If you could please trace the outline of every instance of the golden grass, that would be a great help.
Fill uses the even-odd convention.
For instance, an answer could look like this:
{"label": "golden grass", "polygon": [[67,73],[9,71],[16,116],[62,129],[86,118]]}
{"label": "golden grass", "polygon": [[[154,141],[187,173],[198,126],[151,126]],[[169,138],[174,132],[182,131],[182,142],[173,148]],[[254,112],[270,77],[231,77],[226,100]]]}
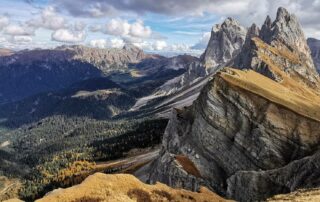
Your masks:
{"label": "golden grass", "polygon": [[320,200],[320,191],[317,187],[317,189],[310,189],[300,190],[290,193],[286,194],[282,194],[274,196],[266,200],[269,202],[286,202],[290,201],[303,202],[319,202]]}
{"label": "golden grass", "polygon": [[284,77],[285,81],[283,83],[279,83],[254,71],[250,70],[244,71],[230,68],[226,68],[225,71],[221,71],[218,75],[226,81],[231,84],[258,95],[267,99],[272,102],[276,103],[297,113],[301,115],[315,120],[320,122],[320,97],[313,92],[312,90],[302,86],[297,83],[289,77]]}
{"label": "golden grass", "polygon": [[133,176],[126,174],[120,174],[108,175],[100,173],[96,173],[88,178],[79,185],[65,189],[60,189],[52,192],[41,199],[37,200],[37,202],[53,202],[57,201],[61,202],[80,201],[91,198],[97,199],[99,201],[117,202],[150,201],[177,201],[186,202],[190,201],[203,202],[222,202],[226,200],[205,188],[201,187],[200,192],[193,192],[181,189],[174,189],[160,183],[153,185],[148,185],[143,183]]}
{"label": "golden grass", "polygon": [[[281,58],[288,61],[292,64],[298,64],[307,68],[307,64],[303,60],[302,62],[298,54],[291,51],[283,45],[279,44],[276,48],[265,43],[259,38],[254,38],[252,39],[258,48],[257,52],[258,56],[262,61],[268,65],[268,69],[274,74],[282,78],[282,84],[287,87],[292,88],[296,91],[297,90],[304,94],[312,91],[312,94],[320,95],[320,90],[312,90],[320,88],[320,80],[318,79],[313,83],[298,72],[291,69],[290,73],[285,73],[286,70],[282,67],[282,64],[278,64],[270,58],[270,56],[265,52],[269,52],[278,58]],[[286,78],[290,77],[290,79]]]}
{"label": "golden grass", "polygon": [[130,73],[131,77],[135,78],[139,78],[144,76],[144,74],[137,70],[131,70]]}
{"label": "golden grass", "polygon": [[182,167],[186,172],[196,177],[201,178],[201,175],[199,171],[195,165],[188,157],[181,155],[176,155],[175,158],[177,161]]}

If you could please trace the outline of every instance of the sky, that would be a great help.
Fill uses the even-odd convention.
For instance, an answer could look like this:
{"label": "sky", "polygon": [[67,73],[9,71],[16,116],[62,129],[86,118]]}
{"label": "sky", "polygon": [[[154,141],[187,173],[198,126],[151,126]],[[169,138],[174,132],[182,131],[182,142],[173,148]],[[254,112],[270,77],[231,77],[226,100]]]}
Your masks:
{"label": "sky", "polygon": [[126,43],[131,43],[147,51],[162,52],[190,53],[199,54],[204,50],[210,37],[210,32],[213,25],[220,23],[227,17],[235,17],[243,26],[248,27],[253,23],[261,25],[268,14],[274,19],[277,8],[281,6],[298,16],[307,37],[312,37],[320,39],[320,0],[1,0],[0,15],[0,48],[8,48],[18,50],[22,49],[51,48],[62,45],[71,45],[78,44],[100,48],[120,48]]}

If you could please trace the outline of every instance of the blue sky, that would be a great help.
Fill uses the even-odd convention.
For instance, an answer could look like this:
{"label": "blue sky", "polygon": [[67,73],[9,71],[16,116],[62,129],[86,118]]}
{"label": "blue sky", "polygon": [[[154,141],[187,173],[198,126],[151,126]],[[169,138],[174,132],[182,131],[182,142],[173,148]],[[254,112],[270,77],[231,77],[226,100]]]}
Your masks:
{"label": "blue sky", "polygon": [[193,52],[197,54],[203,51],[210,36],[211,27],[215,24],[220,23],[227,17],[234,17],[244,26],[249,26],[254,22],[261,24],[267,15],[274,17],[276,11],[279,6],[283,6],[298,16],[307,36],[320,38],[320,24],[319,20],[320,0],[209,0],[80,0],[1,0],[0,15],[0,47],[16,49],[49,48],[65,44],[80,44],[102,48],[115,47],[121,47],[125,43],[130,42],[148,51],[179,52]]}

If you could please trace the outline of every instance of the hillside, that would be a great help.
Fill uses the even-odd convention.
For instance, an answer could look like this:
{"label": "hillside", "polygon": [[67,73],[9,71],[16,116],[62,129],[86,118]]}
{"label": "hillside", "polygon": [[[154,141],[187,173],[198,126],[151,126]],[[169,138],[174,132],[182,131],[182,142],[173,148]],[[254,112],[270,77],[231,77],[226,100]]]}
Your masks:
{"label": "hillside", "polygon": [[79,185],[69,188],[55,190],[43,198],[35,201],[40,202],[61,201],[59,202],[80,201],[100,201],[125,202],[136,201],[140,202],[163,201],[181,201],[185,202],[189,201],[196,202],[203,202],[207,201],[214,202],[219,202],[228,201],[211,192],[207,189],[203,187],[199,193],[192,192],[181,189],[173,189],[163,184],[159,183],[152,185],[148,185],[143,183],[131,175],[120,174],[114,175],[108,175],[97,173],[88,178]]}
{"label": "hillside", "polygon": [[[159,181],[173,187],[196,190],[201,186],[205,186],[224,197],[239,201],[262,201],[276,194],[291,192],[303,188],[319,187],[318,172],[319,155],[318,146],[320,142],[320,134],[318,129],[320,124],[319,89],[320,80],[314,64],[301,27],[296,17],[283,8],[279,8],[276,19],[272,22],[268,16],[261,29],[254,25],[249,28],[243,48],[230,64],[232,68],[225,68],[213,75],[211,79],[202,89],[199,96],[190,107],[179,109],[174,109],[164,134],[161,155],[156,161],[144,170],[144,175],[151,183]],[[184,161],[179,160],[175,156],[183,156]]]}

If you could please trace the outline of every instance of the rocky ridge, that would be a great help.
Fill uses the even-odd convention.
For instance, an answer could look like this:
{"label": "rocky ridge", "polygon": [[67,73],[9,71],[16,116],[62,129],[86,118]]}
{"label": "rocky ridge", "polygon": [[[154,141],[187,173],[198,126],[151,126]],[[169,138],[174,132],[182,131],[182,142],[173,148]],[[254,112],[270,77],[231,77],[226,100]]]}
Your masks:
{"label": "rocky ridge", "polygon": [[309,47],[310,47],[312,58],[313,56],[314,63],[317,68],[318,72],[320,72],[320,40],[319,40],[312,38],[308,38],[307,42]]}
{"label": "rocky ridge", "polygon": [[179,91],[181,89],[189,86],[210,74],[215,72],[224,66],[234,58],[240,51],[244,43],[246,35],[247,30],[238,23],[235,19],[231,18],[227,18],[223,23],[217,24],[212,28],[211,35],[208,45],[205,52],[201,56],[199,61],[195,61],[189,64],[187,68],[185,73],[178,77],[168,81],[159,88],[156,94],[160,94],[169,95]]}
{"label": "rocky ridge", "polygon": [[235,57],[240,51],[240,50],[244,44],[246,36],[247,30],[238,23],[235,19],[231,18],[227,18],[222,24],[218,24],[213,27],[211,32],[211,36],[206,49],[204,53],[201,57],[202,62],[207,71],[211,72],[215,72],[221,65],[225,64]]}
{"label": "rocky ridge", "polygon": [[[300,26],[295,16],[290,14],[283,8],[279,8],[276,18],[274,22],[268,17],[260,30],[255,24],[250,28],[246,37],[246,41],[240,53],[233,62],[233,66],[243,70],[226,68],[215,75],[211,81],[205,86],[200,95],[191,107],[181,110],[174,110],[164,136],[161,156],[150,167],[152,171],[147,179],[152,183],[160,181],[174,187],[182,187],[196,191],[202,184],[219,194],[240,201],[252,201],[263,200],[275,194],[291,192],[300,188],[320,186],[318,179],[319,173],[317,167],[319,159],[317,150],[320,139],[320,134],[317,129],[320,124],[319,90],[319,76],[316,72],[307,44]],[[194,165],[198,174],[188,172],[187,168]],[[188,160],[182,163],[176,159],[179,155]]]}
{"label": "rocky ridge", "polygon": [[199,193],[192,192],[181,189],[173,189],[163,184],[159,183],[155,185],[148,185],[141,182],[132,175],[119,174],[117,175],[108,175],[97,173],[89,177],[79,185],[65,189],[58,189],[48,194],[43,198],[36,201],[38,202],[42,202],[58,201],[62,202],[75,201],[101,201],[124,202],[139,201],[143,202],[160,201],[166,201],[203,202],[207,201],[218,202],[228,201],[206,189],[202,187]]}

